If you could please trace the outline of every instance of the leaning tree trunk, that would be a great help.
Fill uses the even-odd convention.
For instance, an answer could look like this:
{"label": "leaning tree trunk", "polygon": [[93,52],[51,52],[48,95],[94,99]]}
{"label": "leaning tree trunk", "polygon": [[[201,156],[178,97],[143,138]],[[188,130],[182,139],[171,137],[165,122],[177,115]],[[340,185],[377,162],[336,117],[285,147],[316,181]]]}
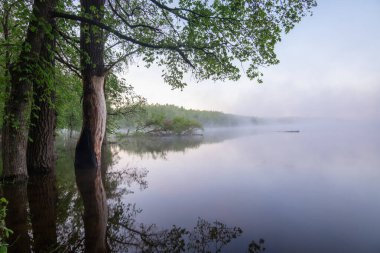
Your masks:
{"label": "leaning tree trunk", "polygon": [[[81,54],[81,60],[83,87],[83,123],[80,137],[76,146],[75,163],[75,169],[100,169],[101,153],[101,148],[105,132],[106,114],[106,106],[104,94],[105,71],[104,70],[104,40],[103,31],[100,29],[82,22],[81,25],[81,36],[80,40]],[[93,20],[101,22],[103,18],[104,0],[81,0],[81,5],[84,16],[91,17]]]}
{"label": "leaning tree trunk", "polygon": [[[57,119],[55,107],[54,68],[54,39],[46,37],[44,42],[44,46],[41,50],[40,57],[40,65],[45,71],[45,78],[33,83],[33,103],[30,116],[30,122],[28,143],[27,150],[27,162],[28,176],[54,173],[55,169],[55,156],[54,145],[55,137],[56,119]],[[54,23],[52,18],[50,23]]]}
{"label": "leaning tree trunk", "polygon": [[27,138],[28,124],[27,120],[30,107],[30,96],[33,81],[40,78],[39,74],[44,71],[38,66],[38,60],[42,45],[47,31],[49,16],[54,5],[55,0],[35,0],[33,6],[32,16],[23,46],[18,59],[11,69],[11,84],[10,95],[6,102],[6,113],[4,117],[2,140],[3,173],[2,177],[6,179],[19,180],[27,179],[26,149],[27,147]]}

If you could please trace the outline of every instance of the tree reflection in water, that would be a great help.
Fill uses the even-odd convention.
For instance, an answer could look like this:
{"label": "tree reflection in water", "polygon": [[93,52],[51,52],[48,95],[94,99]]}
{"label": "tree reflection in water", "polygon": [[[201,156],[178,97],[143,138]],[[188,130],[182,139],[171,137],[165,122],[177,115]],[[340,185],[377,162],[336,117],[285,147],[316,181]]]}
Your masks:
{"label": "tree reflection in water", "polygon": [[23,183],[16,184],[10,184],[3,188],[3,195],[8,201],[6,221],[6,226],[14,232],[10,236],[7,241],[10,246],[8,252],[12,253],[23,252],[30,252],[30,237],[28,233],[28,229],[27,198],[27,184]]}
{"label": "tree reflection in water", "polygon": [[139,156],[142,158],[146,157],[150,157],[154,159],[166,159],[167,155],[169,151],[174,152],[184,152],[190,149],[195,149],[199,147],[204,141],[203,136],[168,136],[164,137],[143,137],[129,138],[119,143],[118,147],[122,150],[126,151],[130,154],[134,154]]}
{"label": "tree reflection in water", "polygon": [[51,175],[46,177],[34,177],[29,179],[28,187],[28,195],[30,214],[33,236],[33,249],[37,252],[52,252],[57,246],[57,236],[56,221],[57,211],[56,213],[57,196],[55,178]]}
{"label": "tree reflection in water", "polygon": [[106,245],[106,232],[108,211],[107,210],[106,196],[101,177],[100,170],[92,170],[84,169],[84,170],[75,170],[77,186],[83,200],[84,212],[83,216],[85,236],[85,252],[92,253],[99,252],[108,252]]}
{"label": "tree reflection in water", "polygon": [[[9,201],[6,225],[15,232],[9,239],[9,252],[221,252],[223,247],[242,234],[242,230],[237,227],[230,227],[218,221],[210,222],[200,218],[192,230],[174,225],[167,229],[162,229],[154,224],[143,224],[136,221],[142,210],[132,203],[125,203],[126,195],[133,193],[130,189],[133,184],[138,184],[141,190],[147,189],[148,185],[146,178],[149,171],[143,168],[126,168],[120,172],[112,169],[118,158],[111,146],[103,147],[102,167],[100,171],[92,170],[75,170],[75,180],[71,163],[70,152],[60,159],[61,172],[57,176],[57,180],[51,177],[31,179],[28,185],[2,185],[3,194]],[[262,240],[258,243],[252,242],[247,248],[248,252],[256,253],[263,251]],[[65,154],[63,149],[60,154]]]}

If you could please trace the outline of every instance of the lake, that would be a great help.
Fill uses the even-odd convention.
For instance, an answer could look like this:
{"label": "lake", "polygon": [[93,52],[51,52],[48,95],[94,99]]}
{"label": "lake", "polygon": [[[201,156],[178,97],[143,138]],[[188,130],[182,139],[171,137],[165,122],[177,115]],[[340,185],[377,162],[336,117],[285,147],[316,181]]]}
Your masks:
{"label": "lake", "polygon": [[250,244],[252,252],[261,252],[258,248],[254,249],[252,241],[258,246],[266,248],[265,252],[274,253],[352,252],[371,253],[380,252],[380,136],[377,132],[380,124],[373,122],[337,121],[324,122],[317,120],[290,124],[261,126],[252,128],[206,129],[204,136],[182,137],[126,138],[115,144],[109,144],[103,151],[102,176],[92,172],[73,172],[73,142],[61,142],[57,149],[59,155],[56,179],[33,180],[27,185],[3,186],[3,193],[10,201],[7,222],[15,232],[12,238],[16,241],[8,251],[22,252],[49,246],[50,251],[65,252],[80,252],[106,237],[106,248],[114,252],[169,252],[181,246],[191,252],[215,252],[220,248],[222,252],[247,252]]}

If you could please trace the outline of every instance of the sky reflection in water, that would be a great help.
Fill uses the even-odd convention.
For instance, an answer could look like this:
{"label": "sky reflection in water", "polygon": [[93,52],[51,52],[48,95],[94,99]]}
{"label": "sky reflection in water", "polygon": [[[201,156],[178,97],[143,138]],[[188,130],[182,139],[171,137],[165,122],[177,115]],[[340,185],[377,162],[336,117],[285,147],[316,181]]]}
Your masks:
{"label": "sky reflection in water", "polygon": [[[135,202],[144,210],[140,217],[141,221],[153,222],[161,226],[172,224],[183,226],[191,226],[198,217],[221,220],[227,224],[241,227],[244,232],[242,236],[228,246],[227,251],[244,252],[250,239],[264,238],[266,242],[267,252],[380,252],[380,200],[380,157],[377,153],[380,149],[380,139],[376,132],[378,125],[353,122],[336,122],[328,124],[308,124],[279,126],[272,129],[264,128],[247,131],[248,135],[239,135],[235,139],[230,135],[225,141],[208,141],[196,148],[190,148],[182,152],[167,152],[163,158],[151,156],[146,153],[142,156],[126,150],[119,150],[120,161],[116,167],[126,164],[149,168],[148,178],[149,187],[144,191],[128,196],[128,200]],[[276,131],[299,129],[301,133],[286,133]]]}

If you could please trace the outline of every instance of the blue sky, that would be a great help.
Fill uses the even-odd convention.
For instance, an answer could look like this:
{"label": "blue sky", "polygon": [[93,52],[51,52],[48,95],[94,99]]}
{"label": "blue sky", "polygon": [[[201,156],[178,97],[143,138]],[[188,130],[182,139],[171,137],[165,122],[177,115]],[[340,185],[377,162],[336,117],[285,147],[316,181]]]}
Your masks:
{"label": "blue sky", "polygon": [[318,0],[318,6],[314,10],[313,16],[304,18],[290,33],[284,36],[282,42],[277,45],[276,50],[280,64],[263,69],[264,75],[264,84],[258,84],[245,78],[237,82],[220,82],[206,81],[198,83],[194,80],[190,80],[190,85],[182,91],[174,90],[164,83],[160,75],[160,70],[153,68],[147,69],[131,65],[124,75],[128,82],[134,85],[136,92],[147,98],[149,103],[168,103],[195,109],[214,110],[244,115],[267,117],[284,117],[291,116],[357,119],[370,118],[380,118],[380,0],[349,1],[339,0]]}

